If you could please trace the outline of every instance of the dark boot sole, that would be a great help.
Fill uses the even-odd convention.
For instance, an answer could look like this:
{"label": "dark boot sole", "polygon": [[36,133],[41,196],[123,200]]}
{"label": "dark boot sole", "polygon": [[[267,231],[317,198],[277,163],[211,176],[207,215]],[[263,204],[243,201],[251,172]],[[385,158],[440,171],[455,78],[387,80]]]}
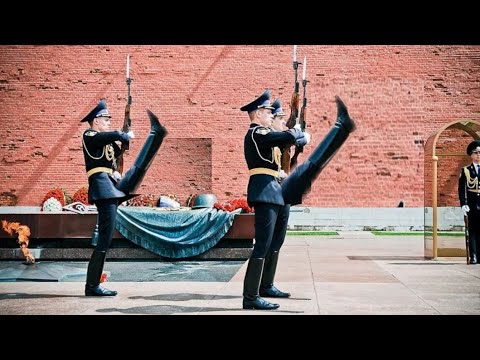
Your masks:
{"label": "dark boot sole", "polygon": [[112,294],[105,294],[89,293],[85,292],[85,296],[117,296],[118,293]]}
{"label": "dark boot sole", "polygon": [[89,293],[85,293],[85,296],[89,296],[102,297],[108,297],[115,296],[118,294],[103,294]]}
{"label": "dark boot sole", "polygon": [[275,310],[279,308],[279,305],[278,307],[266,308],[260,308],[253,306],[247,306],[243,305],[243,309],[250,310]]}
{"label": "dark boot sole", "polygon": [[351,117],[349,116],[347,108],[343,101],[337,96],[335,96],[335,101],[337,104],[337,118],[339,121],[343,126],[348,133],[353,133],[356,129],[357,127],[355,123]]}
{"label": "dark boot sole", "polygon": [[290,294],[286,295],[272,295],[265,293],[260,292],[260,296],[266,298],[289,298],[291,295]]}
{"label": "dark boot sole", "polygon": [[108,296],[115,296],[119,293],[116,291],[107,289],[100,286],[99,286],[95,289],[89,288],[88,285],[85,288],[85,296],[95,296],[99,297]]}

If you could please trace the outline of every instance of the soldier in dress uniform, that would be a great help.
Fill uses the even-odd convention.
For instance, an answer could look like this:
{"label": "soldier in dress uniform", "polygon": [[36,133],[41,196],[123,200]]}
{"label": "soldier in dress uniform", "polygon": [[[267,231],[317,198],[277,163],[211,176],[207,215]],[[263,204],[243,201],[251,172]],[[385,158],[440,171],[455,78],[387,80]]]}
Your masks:
{"label": "soldier in dress uniform", "polygon": [[123,177],[117,172],[115,160],[121,153],[121,148],[117,145],[116,140],[126,145],[135,136],[132,131],[125,133],[121,131],[110,131],[111,117],[105,100],[101,100],[95,107],[81,122],[88,122],[91,127],[83,132],[82,144],[89,187],[88,195],[89,203],[96,205],[98,212],[98,242],[93,252],[88,265],[85,289],[85,296],[114,296],[118,293],[100,286],[100,281],[105,261],[107,251],[110,246],[115,226],[117,207],[122,202],[139,194],[133,194],[139,185],[158,150],[166,134],[166,129],[159,123],[158,119],[154,114],[147,110],[150,119],[151,127],[150,133],[133,166],[127,171]]}
{"label": "soldier in dress uniform", "polygon": [[281,101],[278,97],[272,104],[271,106],[273,107],[272,112],[273,117],[272,124],[271,128],[276,131],[282,131],[287,130],[285,117],[286,115],[281,105]]}
{"label": "soldier in dress uniform", "polygon": [[[265,257],[264,267],[260,284],[259,295],[262,297],[285,298],[290,297],[290,293],[281,291],[274,285],[274,281],[281,247],[284,242],[286,234],[290,212],[290,204],[285,204],[279,211],[277,217],[275,227],[270,246]],[[273,118],[271,127],[272,131],[283,131],[287,130],[285,117],[286,115],[281,105],[281,101],[278,97],[272,104],[272,114]],[[274,151],[277,157],[276,163],[280,164],[279,171],[279,176],[277,179],[280,183],[287,175],[285,171],[281,168],[281,163],[282,149],[288,148],[286,147],[275,147]],[[310,139],[310,135],[298,138],[292,145],[305,146],[307,143],[307,138]]]}
{"label": "soldier in dress uniform", "polygon": [[480,140],[475,140],[468,145],[466,150],[467,154],[471,156],[472,163],[462,168],[459,179],[458,186],[458,191],[460,203],[464,215],[468,217],[469,251],[469,264],[477,264],[480,254],[480,188],[479,184],[480,178]]}
{"label": "soldier in dress uniform", "polygon": [[[250,206],[254,208],[255,224],[255,244],[248,265],[244,281],[243,298],[243,309],[262,309],[267,310],[279,308],[278,304],[271,303],[260,297],[289,297],[288,293],[282,292],[272,285],[278,258],[278,251],[285,237],[280,235],[285,232],[288,219],[288,207],[284,206],[301,204],[303,195],[309,191],[312,182],[355,129],[355,125],[342,101],[336,96],[337,108],[337,121],[323,140],[304,163],[298,166],[284,179],[280,181],[279,177],[280,163],[280,148],[294,144],[303,138],[307,145],[310,141],[310,135],[301,131],[300,125],[284,131],[275,131],[271,130],[273,108],[270,104],[270,93],[267,89],[259,98],[244,106],[239,110],[248,112],[251,123],[244,140],[244,152],[250,175],[247,192],[247,200]],[[263,271],[267,272],[263,281]],[[276,248],[276,252],[269,251]],[[269,257],[268,263],[265,257]]]}
{"label": "soldier in dress uniform", "polygon": [[[279,308],[278,304],[271,303],[262,298],[259,293],[266,257],[271,247],[280,248],[281,244],[272,244],[274,234],[286,230],[285,218],[288,222],[288,210],[285,205],[279,180],[280,161],[281,155],[280,148],[295,143],[295,141],[310,136],[303,133],[299,127],[283,131],[275,131],[271,129],[272,123],[272,112],[273,108],[270,103],[270,91],[266,90],[260,97],[240,109],[248,113],[251,123],[244,140],[244,153],[250,175],[247,193],[247,200],[250,206],[254,207],[255,225],[255,244],[248,265],[244,281],[243,302],[243,309],[263,309],[267,310]],[[272,289],[262,289],[265,296],[269,290],[284,297],[290,296],[273,287],[274,270],[272,276],[267,275],[263,282],[265,284],[272,282]],[[275,236],[276,240],[283,240],[281,236]]]}

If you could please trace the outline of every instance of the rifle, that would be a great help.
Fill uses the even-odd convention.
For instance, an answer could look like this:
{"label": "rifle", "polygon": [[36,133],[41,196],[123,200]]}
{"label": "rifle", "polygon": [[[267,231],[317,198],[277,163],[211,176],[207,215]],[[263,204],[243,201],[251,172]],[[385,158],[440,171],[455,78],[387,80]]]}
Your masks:
{"label": "rifle", "polygon": [[465,235],[466,249],[466,253],[467,265],[470,264],[469,243],[469,238],[468,221],[468,216],[464,216],[465,228]]}
{"label": "rifle", "polygon": [[[306,56],[304,57],[302,82],[303,88],[303,102],[302,107],[300,112],[299,123],[302,131],[305,131],[306,127],[306,115],[307,111],[306,107],[307,105],[306,90],[306,86],[308,81],[306,78]],[[297,159],[299,154],[303,152],[304,146],[300,146],[296,145],[295,147],[295,151],[290,163],[290,169],[293,169],[297,164]]]}
{"label": "rifle", "polygon": [[[294,91],[292,95],[290,106],[291,111],[289,118],[286,123],[287,128],[291,129],[296,125],[298,117],[299,107],[299,91],[298,72],[297,74],[299,62],[297,62],[297,58],[296,51],[298,46],[294,45],[293,68],[294,69],[295,83]],[[281,163],[281,167],[287,174],[290,173],[290,161],[291,154],[290,149],[291,145],[286,145],[282,150]]]}
{"label": "rifle", "polygon": [[[130,111],[132,102],[130,87],[132,79],[130,78],[129,71],[129,55],[127,55],[127,65],[126,80],[128,92],[127,103],[125,110],[124,123],[121,131],[126,133],[130,131],[131,125]],[[123,156],[125,151],[129,149],[129,143],[122,143],[121,152],[119,156],[117,157],[116,162],[118,171],[123,175],[124,161]]]}

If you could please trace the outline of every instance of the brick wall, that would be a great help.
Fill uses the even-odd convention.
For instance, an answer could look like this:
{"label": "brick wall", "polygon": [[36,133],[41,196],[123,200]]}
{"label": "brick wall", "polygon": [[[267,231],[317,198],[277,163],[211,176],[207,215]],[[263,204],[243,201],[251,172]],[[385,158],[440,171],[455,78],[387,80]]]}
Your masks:
{"label": "brick wall", "polygon": [[[115,127],[121,128],[127,92],[125,81],[126,55],[130,54],[133,99],[132,116],[136,136],[126,157],[126,166],[131,165],[148,132],[148,119],[145,108],[152,110],[166,126],[169,133],[140,189],[149,193],[175,193],[183,202],[190,193],[214,192],[220,200],[245,196],[248,174],[243,155],[243,138],[249,123],[248,117],[238,109],[268,88],[281,99],[288,114],[288,103],[293,89],[292,46],[103,46],[0,46],[0,191],[7,199],[16,199],[18,205],[38,205],[51,187],[62,186],[71,194],[86,182],[80,136],[87,125],[78,121],[103,97],[107,98]],[[395,207],[402,198],[408,207],[421,207],[424,202],[424,144],[430,135],[444,124],[461,119],[479,120],[480,74],[480,46],[298,46],[298,58],[308,57],[308,130],[313,134],[313,144],[317,144],[336,120],[334,96],[340,95],[359,127],[319,177],[303,205],[319,207]],[[442,188],[446,205],[454,201],[454,176],[449,173]],[[306,147],[302,159],[310,153],[312,147]]]}

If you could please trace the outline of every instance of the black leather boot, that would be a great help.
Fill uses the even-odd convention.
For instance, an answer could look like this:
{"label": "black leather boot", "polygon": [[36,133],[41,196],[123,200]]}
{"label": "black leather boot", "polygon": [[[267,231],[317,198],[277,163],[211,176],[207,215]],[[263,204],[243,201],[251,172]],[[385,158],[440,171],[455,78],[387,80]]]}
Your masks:
{"label": "black leather boot", "polygon": [[279,255],[279,251],[273,251],[266,256],[261,282],[259,293],[262,297],[286,298],[290,297],[291,293],[283,292],[281,291],[274,286],[274,279],[276,271]]}
{"label": "black leather boot", "polygon": [[316,169],[315,178],[333,157],[343,144],[351,133],[356,129],[356,125],[349,116],[347,108],[341,99],[336,95],[337,111],[337,119],[333,127],[318,146],[308,158],[308,159],[315,167]]}
{"label": "black leather boot", "polygon": [[106,256],[106,252],[102,251],[94,250],[90,259],[88,266],[86,281],[85,290],[85,296],[117,296],[117,291],[113,291],[100,286],[100,281],[104,266]]}
{"label": "black leather boot", "polygon": [[352,132],[356,129],[356,125],[349,116],[347,108],[340,98],[336,95],[335,99],[337,104],[337,119],[334,125],[321,142],[312,152],[305,162],[295,168],[281,183],[282,193],[286,204],[296,205],[302,203],[303,195],[309,191],[313,182],[344,143]]}
{"label": "black leather boot", "polygon": [[131,196],[136,190],[141,183],[145,175],[160,147],[167,133],[166,128],[161,125],[157,116],[153,114],[150,110],[147,110],[151,125],[150,132],[143,146],[132,167],[128,169],[128,170],[116,186],[117,189],[125,193],[129,198],[133,197]]}
{"label": "black leather boot", "polygon": [[271,310],[279,308],[279,305],[271,303],[265,300],[259,296],[259,292],[260,282],[262,274],[264,263],[265,258],[250,258],[245,277],[244,281],[243,300],[243,309],[250,309]]}

